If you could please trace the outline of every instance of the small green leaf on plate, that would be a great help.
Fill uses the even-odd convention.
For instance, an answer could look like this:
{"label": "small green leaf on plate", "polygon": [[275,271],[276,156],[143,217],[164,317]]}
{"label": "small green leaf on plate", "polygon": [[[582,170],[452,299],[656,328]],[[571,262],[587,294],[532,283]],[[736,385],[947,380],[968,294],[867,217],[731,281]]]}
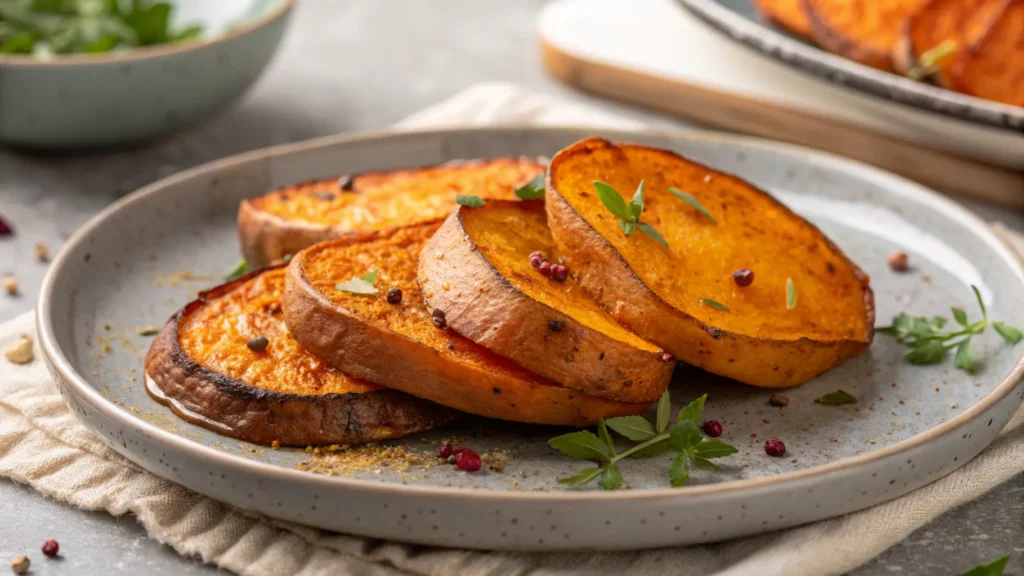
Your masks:
{"label": "small green leaf on plate", "polygon": [[906,361],[913,364],[922,365],[936,364],[941,362],[945,355],[946,349],[940,341],[932,340],[926,340],[917,343],[905,357]]}
{"label": "small green leaf on plate", "polygon": [[701,440],[700,432],[693,422],[687,420],[678,422],[669,429],[673,448],[677,451],[687,455]]}
{"label": "small green leaf on plate", "polygon": [[714,300],[710,298],[700,298],[701,302],[715,309],[725,311],[729,311],[730,309],[729,307]]}
{"label": "small green leaf on plate", "polygon": [[631,454],[629,457],[633,459],[640,459],[653,457],[661,455],[668,451],[671,447],[668,442],[660,442],[649,446]]}
{"label": "small green leaf on plate", "polygon": [[624,201],[620,194],[612,186],[600,181],[595,181],[594,185],[599,198],[603,205],[614,215],[622,220],[629,222],[633,221]]}
{"label": "small green leaf on plate", "polygon": [[612,455],[616,454],[614,444],[607,427],[606,422],[603,418],[599,419],[598,428],[598,433],[599,437],[609,449]]}
{"label": "small green leaf on plate", "polygon": [[657,415],[656,420],[657,424],[656,428],[658,433],[662,433],[667,429],[671,415],[671,402],[670,393],[667,388],[659,400],[657,410]]}
{"label": "small green leaf on plate", "polygon": [[647,441],[652,438],[657,434],[654,428],[649,421],[641,416],[636,415],[634,416],[628,416],[612,418],[606,421],[607,426],[621,435],[631,440],[639,442]]}
{"label": "small green leaf on plate", "polygon": [[858,402],[857,398],[841,389],[834,392],[828,393],[816,399],[815,402],[816,403],[828,406],[838,406],[848,404],[854,404]]}
{"label": "small green leaf on plate", "polygon": [[590,460],[608,460],[612,455],[610,448],[597,436],[587,430],[583,430],[562,435],[549,440],[549,445],[569,456],[576,458]]}
{"label": "small green leaf on plate", "polygon": [[693,196],[673,187],[669,187],[669,192],[675,196],[685,201],[709,219],[714,223],[717,223],[717,219]]}
{"label": "small green leaf on plate", "polygon": [[625,221],[627,220],[619,220],[619,224],[624,233],[625,236],[630,236],[635,232],[637,225],[636,223]]}
{"label": "small green leaf on plate", "polygon": [[952,313],[956,322],[962,326],[968,326],[968,319],[967,315],[965,311],[959,308],[952,308]]}
{"label": "small green leaf on plate", "polygon": [[681,487],[686,483],[689,477],[689,472],[687,458],[684,454],[680,454],[674,459],[669,471],[670,477],[670,482],[672,487]]}
{"label": "small green leaf on plate", "polygon": [[607,490],[612,490],[620,488],[622,484],[622,478],[621,473],[615,463],[610,463],[605,467],[600,480],[601,488]]}
{"label": "small green leaf on plate", "polygon": [[590,482],[602,474],[603,470],[601,468],[591,467],[586,467],[579,470],[577,474],[571,477],[559,479],[558,482],[561,484],[574,485],[572,486],[582,485]]}
{"label": "small green leaf on plate", "polygon": [[379,273],[379,269],[376,269],[359,278],[372,285],[374,284],[377,277]]}
{"label": "small green leaf on plate", "polygon": [[476,207],[485,206],[486,201],[475,195],[460,195],[455,196],[456,203],[461,206]]}
{"label": "small green leaf on plate", "polygon": [[1012,344],[1015,344],[1024,339],[1024,334],[1019,329],[999,321],[991,323],[993,328],[1003,339]]}
{"label": "small green leaf on plate", "polygon": [[987,320],[987,311],[979,290],[976,285],[971,285],[972,290],[975,296],[980,308],[982,312],[983,318]]}
{"label": "small green leaf on plate", "polygon": [[689,421],[699,428],[703,423],[703,415],[704,406],[706,402],[707,394],[704,394],[693,401],[679,412],[677,418],[677,422]]}
{"label": "small green leaf on plate", "polygon": [[632,199],[628,204],[628,209],[632,222],[637,222],[643,211],[644,207],[644,182],[642,179]]}
{"label": "small green leaf on plate", "polygon": [[717,439],[703,439],[694,447],[693,454],[705,458],[712,459],[725,457],[739,452],[734,446]]}
{"label": "small green leaf on plate", "polygon": [[960,576],[1002,576],[1007,565],[1010,559],[1010,555],[1005,555],[985,564],[980,565],[965,572]]}
{"label": "small green leaf on plate", "polygon": [[691,463],[695,465],[699,468],[712,471],[718,471],[718,466],[713,463],[709,460],[701,456],[691,455],[689,459]]}
{"label": "small green leaf on plate", "polygon": [[643,222],[639,222],[635,224],[642,232],[667,248],[669,247],[668,243],[652,225]]}
{"label": "small green leaf on plate", "polygon": [[969,373],[974,373],[975,369],[975,364],[972,352],[972,341],[971,337],[967,337],[960,342],[957,346],[954,358],[954,367],[961,369]]}
{"label": "small green leaf on plate", "polygon": [[545,192],[545,174],[538,174],[537,176],[515,190],[515,193],[517,197],[523,200],[531,200],[543,196]]}
{"label": "small green leaf on plate", "polygon": [[225,281],[232,281],[248,273],[250,269],[247,260],[243,259],[227,272],[224,277]]}

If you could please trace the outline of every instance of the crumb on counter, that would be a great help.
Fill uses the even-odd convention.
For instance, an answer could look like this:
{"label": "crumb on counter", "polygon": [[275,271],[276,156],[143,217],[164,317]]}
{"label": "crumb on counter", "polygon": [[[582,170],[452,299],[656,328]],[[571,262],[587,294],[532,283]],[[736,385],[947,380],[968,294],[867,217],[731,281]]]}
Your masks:
{"label": "crumb on counter", "polygon": [[40,262],[49,262],[50,258],[50,251],[48,246],[44,243],[40,242],[36,242],[34,245],[34,250],[35,258]]}
{"label": "crumb on counter", "polygon": [[16,296],[19,292],[19,285],[17,280],[12,276],[5,276],[2,281],[4,290],[8,296]]}
{"label": "crumb on counter", "polygon": [[7,360],[15,364],[26,364],[34,361],[33,342],[31,337],[24,334],[5,348],[4,353]]}

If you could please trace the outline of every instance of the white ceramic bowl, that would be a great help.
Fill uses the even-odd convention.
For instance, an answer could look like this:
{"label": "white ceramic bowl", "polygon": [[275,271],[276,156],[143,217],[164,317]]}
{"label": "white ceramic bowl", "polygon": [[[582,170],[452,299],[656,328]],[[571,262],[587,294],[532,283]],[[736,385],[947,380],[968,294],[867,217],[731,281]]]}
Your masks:
{"label": "white ceramic bowl", "polygon": [[27,55],[0,55],[0,143],[35,148],[76,148],[117,144],[152,138],[195,122],[230,104],[256,80],[277,48],[295,0],[176,0],[173,18],[178,23],[203,24],[204,35],[194,40],[111,53],[60,55],[46,60]]}

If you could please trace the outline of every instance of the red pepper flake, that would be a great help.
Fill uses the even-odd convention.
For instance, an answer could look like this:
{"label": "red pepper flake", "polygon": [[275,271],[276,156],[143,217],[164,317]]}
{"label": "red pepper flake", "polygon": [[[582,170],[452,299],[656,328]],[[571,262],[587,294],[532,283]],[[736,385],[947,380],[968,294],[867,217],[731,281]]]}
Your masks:
{"label": "red pepper flake", "polygon": [[887,260],[889,266],[892,270],[902,272],[909,269],[909,257],[907,253],[902,251],[897,251],[890,255]]}
{"label": "red pepper flake", "polygon": [[754,280],[754,272],[748,268],[743,268],[735,271],[732,276],[738,287],[748,287]]}
{"label": "red pepper flake", "polygon": [[753,433],[749,436],[752,438],[756,438],[757,437],[757,433]]}

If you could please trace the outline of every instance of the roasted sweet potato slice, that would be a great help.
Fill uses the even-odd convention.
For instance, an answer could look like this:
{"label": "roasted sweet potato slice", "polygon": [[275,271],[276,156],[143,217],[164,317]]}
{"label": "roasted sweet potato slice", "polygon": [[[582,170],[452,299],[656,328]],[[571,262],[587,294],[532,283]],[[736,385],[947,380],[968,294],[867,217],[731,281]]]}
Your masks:
{"label": "roasted sweet potato slice", "polygon": [[957,54],[953,67],[951,84],[954,89],[981,98],[1024,107],[1024,0],[1009,0],[983,36],[967,49]]}
{"label": "roasted sweet potato slice", "polygon": [[[438,228],[440,222],[394,230],[370,237],[341,239],[318,244],[297,254],[289,265],[284,300],[285,319],[291,333],[304,346],[348,374],[457,409],[488,417],[531,423],[585,426],[596,423],[599,418],[642,413],[651,403],[621,403],[561,387],[480,346],[447,328],[441,311],[427,312],[416,278],[417,259],[425,244]],[[338,283],[376,271],[376,294],[362,295],[339,290]],[[402,290],[401,302],[390,304],[385,294],[391,289]]]}
{"label": "roasted sweet potato slice", "polygon": [[754,5],[762,19],[781,27],[793,34],[802,38],[810,38],[812,34],[811,23],[804,10],[802,0],[753,0]]}
{"label": "roasted sweet potato slice", "polygon": [[[145,360],[147,390],[158,401],[170,407],[180,417],[217,432],[254,443],[290,445],[351,444],[395,438],[433,428],[457,418],[458,412],[397,391],[388,390],[341,373],[304,349],[287,332],[280,306],[286,269],[279,267],[252,274],[204,292],[172,317],[154,340]],[[263,351],[252,351],[246,342],[259,336],[269,339]]]}
{"label": "roasted sweet potato slice", "polygon": [[[929,0],[908,16],[894,51],[894,61],[897,71],[906,74],[928,69],[937,83],[948,88],[952,86],[951,72],[958,52],[967,50],[991,27],[994,16],[1000,12],[1007,0]],[[935,62],[922,62],[922,58],[947,43],[953,52]]]}
{"label": "roasted sweet potato slice", "polygon": [[[570,263],[580,284],[620,322],[689,364],[750,384],[765,387],[785,387],[803,383],[843,360],[865,351],[873,338],[873,297],[866,276],[820,231],[763,192],[739,178],[707,168],[668,151],[592,138],[577,143],[557,153],[549,167],[546,197],[549,227],[562,252],[571,257]],[[645,205],[639,221],[653,226],[668,244],[667,248],[639,230],[628,237],[595,192],[594,181],[602,181],[629,195],[643,179],[645,183]],[[715,221],[669,191],[670,186],[694,197]],[[753,270],[753,282],[742,288],[732,276],[739,269]],[[795,306],[791,306],[787,280],[792,281]]]}
{"label": "roasted sweet potato slice", "polygon": [[530,158],[498,158],[500,159],[453,162],[431,167],[365,173],[328,180],[315,181],[275,190],[263,196],[242,202],[239,211],[238,226],[243,254],[253,267],[264,266],[320,241],[384,230],[443,218],[456,208],[456,194],[471,194],[486,198],[515,199],[514,189],[544,171],[544,166]]}
{"label": "roasted sweet potato slice", "polygon": [[663,351],[623,327],[593,300],[571,276],[561,282],[543,275],[531,266],[530,253],[543,252],[552,263],[564,260],[556,249],[547,226],[542,200],[525,202],[493,200],[481,207],[462,207],[445,221],[420,255],[418,278],[428,309],[443,309],[449,327],[479,344],[563,386],[589,394],[629,402],[653,402],[662,395],[672,375],[675,360],[663,356]]}
{"label": "roasted sweet potato slice", "polygon": [[811,22],[812,38],[825,49],[852,60],[883,70],[893,70],[892,53],[900,37],[904,21],[926,0],[802,0],[805,12]]}

